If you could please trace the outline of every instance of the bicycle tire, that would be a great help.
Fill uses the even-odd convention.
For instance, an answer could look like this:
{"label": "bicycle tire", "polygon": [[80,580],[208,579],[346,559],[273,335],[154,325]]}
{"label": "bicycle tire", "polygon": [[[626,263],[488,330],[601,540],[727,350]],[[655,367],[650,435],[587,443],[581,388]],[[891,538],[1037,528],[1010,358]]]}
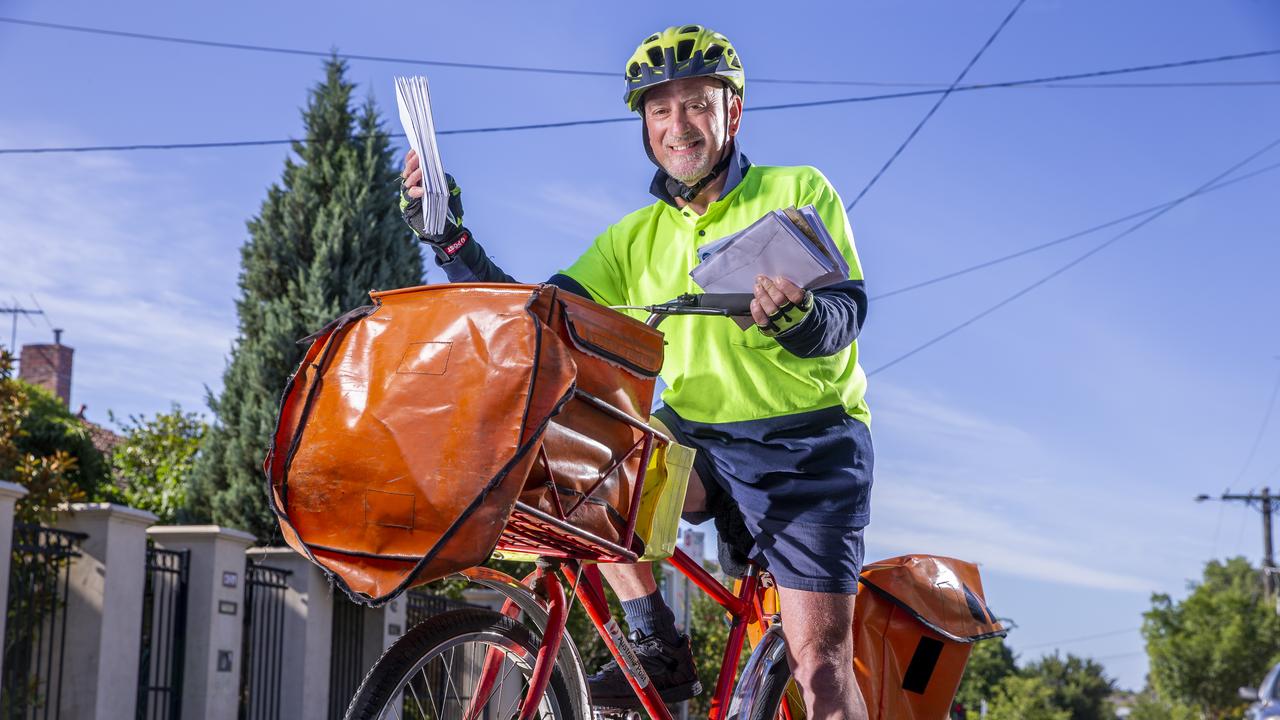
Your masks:
{"label": "bicycle tire", "polygon": [[[344,715],[344,720],[379,720],[386,717],[429,720],[462,720],[471,699],[461,692],[452,704],[448,693],[457,691],[459,685],[467,688],[466,673],[474,674],[475,656],[468,654],[475,650],[483,659],[489,649],[502,650],[501,680],[486,697],[483,716],[493,720],[517,719],[540,643],[540,637],[531,629],[500,613],[483,609],[462,609],[436,615],[416,625],[387,649],[366,675]],[[544,720],[574,720],[565,679],[557,665],[553,670],[538,717]],[[519,670],[521,681],[512,700],[503,691],[512,668]],[[460,678],[455,683],[451,666],[456,665],[458,648],[465,648]],[[496,695],[498,713],[487,712]],[[444,673],[445,684],[440,685],[436,672]]]}
{"label": "bicycle tire", "polygon": [[787,688],[792,681],[792,674],[788,662],[779,662],[770,667],[761,680],[758,691],[759,699],[752,709],[749,717],[743,720],[777,720],[783,717],[781,713],[782,704],[785,700]]}

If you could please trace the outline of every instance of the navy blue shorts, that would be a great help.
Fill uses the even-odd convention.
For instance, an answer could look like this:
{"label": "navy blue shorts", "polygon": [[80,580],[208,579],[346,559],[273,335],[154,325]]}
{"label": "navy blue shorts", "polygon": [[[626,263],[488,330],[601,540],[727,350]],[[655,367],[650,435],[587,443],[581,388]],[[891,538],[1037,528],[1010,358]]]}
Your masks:
{"label": "navy blue shorts", "polygon": [[837,407],[770,419],[716,424],[697,423],[683,419],[668,406],[653,413],[675,434],[677,441],[697,450],[694,467],[707,489],[709,512],[686,514],[685,519],[698,525],[727,508],[738,512],[754,544],[750,557],[770,572],[781,587],[805,591],[856,594],[864,554],[863,529],[869,522],[874,455],[869,428]]}

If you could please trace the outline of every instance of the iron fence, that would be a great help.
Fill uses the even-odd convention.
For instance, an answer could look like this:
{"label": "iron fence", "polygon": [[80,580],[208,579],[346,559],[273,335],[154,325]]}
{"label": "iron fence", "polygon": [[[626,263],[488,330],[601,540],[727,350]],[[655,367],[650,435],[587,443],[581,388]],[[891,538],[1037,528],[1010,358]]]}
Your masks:
{"label": "iron fence", "polygon": [[356,692],[366,670],[363,658],[366,608],[352,602],[336,592],[333,599],[333,607],[330,662],[329,706],[328,717],[332,720],[341,720],[349,702]]}
{"label": "iron fence", "polygon": [[406,609],[406,631],[424,620],[438,614],[451,610],[476,607],[476,606],[441,595],[434,594],[422,589],[414,589],[406,593],[407,602]]}
{"label": "iron fence", "polygon": [[291,571],[255,563],[250,560],[246,563],[245,580],[243,644],[241,654],[241,694],[239,720],[276,720],[284,715],[280,706],[286,592]]}
{"label": "iron fence", "polygon": [[66,611],[71,559],[81,556],[77,548],[88,535],[17,522],[14,526],[3,655],[3,676],[0,680],[0,716],[7,720],[59,719],[61,707],[63,659],[66,637]]}
{"label": "iron fence", "polygon": [[136,720],[180,720],[185,656],[189,562],[190,551],[160,549],[148,544],[146,559]]}

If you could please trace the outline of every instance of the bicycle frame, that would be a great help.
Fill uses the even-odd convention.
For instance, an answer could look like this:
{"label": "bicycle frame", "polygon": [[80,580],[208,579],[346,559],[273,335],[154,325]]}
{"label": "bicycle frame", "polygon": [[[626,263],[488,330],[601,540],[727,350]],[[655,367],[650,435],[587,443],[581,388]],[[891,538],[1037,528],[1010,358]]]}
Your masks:
{"label": "bicycle frame", "polygon": [[[560,649],[570,603],[556,570],[572,588],[613,656],[622,668],[646,711],[656,720],[672,720],[669,711],[638,661],[634,649],[609,611],[599,567],[570,560],[562,562],[545,562],[526,581],[535,585],[546,604],[547,620],[524,705],[521,709],[521,720],[531,719],[541,703]],[[748,626],[764,620],[759,598],[760,578],[758,569],[751,566],[737,593],[732,593],[683,551],[677,549],[668,562],[725,609],[731,619],[730,633],[723,655],[709,714],[710,720],[724,720],[729,709],[737,663],[746,640]],[[476,697],[485,697],[497,671],[499,658],[492,651],[481,672]],[[521,609],[509,599],[501,612],[516,617]],[[473,709],[464,714],[465,720],[473,720]]]}

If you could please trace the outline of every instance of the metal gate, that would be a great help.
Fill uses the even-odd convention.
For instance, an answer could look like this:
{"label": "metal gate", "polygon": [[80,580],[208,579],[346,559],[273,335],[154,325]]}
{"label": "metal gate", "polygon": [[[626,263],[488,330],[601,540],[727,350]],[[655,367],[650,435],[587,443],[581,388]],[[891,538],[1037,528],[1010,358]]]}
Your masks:
{"label": "metal gate", "polygon": [[244,620],[241,673],[240,720],[276,720],[283,716],[280,706],[283,659],[283,640],[286,592],[291,571],[247,561],[245,575]]}
{"label": "metal gate", "polygon": [[412,589],[406,595],[407,600],[406,611],[406,631],[426,619],[433,616],[450,610],[473,607],[474,606],[444,596],[431,593],[421,589]]}
{"label": "metal gate", "polygon": [[149,543],[146,556],[137,707],[136,720],[180,720],[181,712],[188,596],[189,550],[171,550],[156,548]]}
{"label": "metal gate", "polygon": [[66,631],[66,611],[70,562],[79,555],[78,546],[88,535],[17,522],[14,527],[4,643],[3,676],[0,688],[0,716],[6,720],[59,718],[63,683],[62,673]]}
{"label": "metal gate", "polygon": [[341,720],[350,701],[354,696],[367,669],[363,663],[364,632],[366,608],[356,604],[340,594],[335,592],[333,603],[330,667],[329,720]]}

